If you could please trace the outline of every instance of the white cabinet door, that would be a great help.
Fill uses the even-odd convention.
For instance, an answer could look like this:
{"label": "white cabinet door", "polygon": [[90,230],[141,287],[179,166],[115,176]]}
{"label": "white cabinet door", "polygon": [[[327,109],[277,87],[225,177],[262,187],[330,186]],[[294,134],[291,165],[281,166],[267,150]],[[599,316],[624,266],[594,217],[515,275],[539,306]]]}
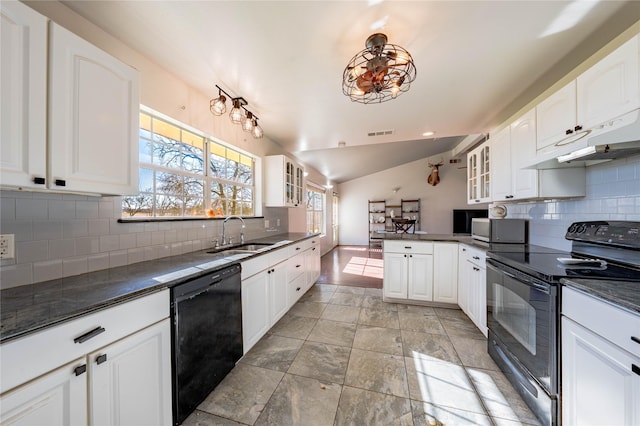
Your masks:
{"label": "white cabinet door", "polygon": [[268,331],[270,325],[269,302],[269,275],[266,270],[249,277],[242,281],[241,295],[242,299],[243,346],[244,354]]}
{"label": "white cabinet door", "polygon": [[[0,398],[1,413],[0,420],[1,425],[21,425],[25,426],[40,425],[62,426],[71,425],[84,425],[88,424],[87,408],[88,404],[87,379],[85,357],[46,374],[14,390],[4,394]],[[76,374],[76,368],[80,368]]]}
{"label": "white cabinet door", "polygon": [[408,270],[407,281],[407,298],[411,300],[429,301],[433,301],[433,290],[434,260],[433,255],[417,254],[407,254],[407,266]]}
{"label": "white cabinet door", "polygon": [[577,121],[583,128],[588,129],[603,123],[640,107],[640,80],[639,76],[640,36],[635,36],[582,74],[577,79]]}
{"label": "white cabinet door", "polygon": [[287,297],[287,310],[291,308],[302,296],[305,292],[305,288],[306,278],[304,274],[303,274],[288,282],[287,287],[286,299]]}
{"label": "white cabinet door", "polygon": [[0,99],[0,183],[4,186],[35,188],[44,188],[46,175],[46,111],[47,99],[46,95],[47,71],[47,19],[24,4],[16,1],[1,1],[0,6],[0,70],[0,87],[2,95]]}
{"label": "white cabinet door", "polygon": [[470,314],[468,314],[474,323],[486,337],[488,335],[487,322],[486,282],[486,268],[484,268],[468,261],[469,275],[469,310]]}
{"label": "white cabinet door", "polygon": [[640,366],[640,358],[629,353],[569,319],[562,316],[562,379],[563,393],[562,410],[563,424],[568,426],[577,425],[640,425],[640,375],[632,371],[632,365]]}
{"label": "white cabinet door", "polygon": [[172,424],[171,397],[171,343],[170,322],[168,318],[160,322],[123,339],[89,355],[88,360],[90,384],[91,408],[90,412],[92,425],[168,425]]}
{"label": "white cabinet door", "polygon": [[512,176],[511,153],[511,140],[510,127],[506,127],[500,131],[491,135],[491,150],[492,156],[491,160],[492,164],[491,171],[491,189],[492,193],[491,200],[495,202],[515,198],[512,189]]}
{"label": "white cabinet door", "polygon": [[[522,167],[536,157],[536,109],[532,109],[511,123],[511,147],[510,151],[511,159],[511,189],[515,199],[521,199],[536,198],[538,195],[538,170],[525,169]],[[494,148],[494,158],[497,153]],[[493,184],[498,184],[495,179]]]}
{"label": "white cabinet door", "polygon": [[60,26],[52,22],[49,37],[49,164],[48,187],[62,190],[121,195],[138,193],[138,159],[139,103],[138,72],[130,67]]}
{"label": "white cabinet door", "polygon": [[270,326],[274,325],[288,310],[287,297],[287,267],[286,262],[283,262],[266,271],[269,278],[269,300]]}
{"label": "white cabinet door", "polygon": [[483,203],[489,202],[491,198],[491,174],[490,154],[491,152],[489,140],[472,151],[467,155],[468,169],[468,187],[467,191],[468,200],[468,204]]}
{"label": "white cabinet door", "polygon": [[434,251],[433,260],[434,264],[433,281],[433,301],[445,303],[457,304],[458,260],[458,243],[434,243]]}
{"label": "white cabinet door", "polygon": [[320,278],[321,261],[319,249],[319,245],[315,245],[304,252],[305,265],[306,281],[306,288],[307,290]]}
{"label": "white cabinet door", "polygon": [[283,155],[265,156],[265,174],[267,183],[265,186],[265,205],[271,207],[296,207],[304,205],[304,168],[293,160]]}
{"label": "white cabinet door", "polygon": [[537,124],[537,150],[546,153],[559,149],[557,143],[568,138],[573,134],[577,119],[576,104],[576,81],[574,80],[541,102],[536,106]]}
{"label": "white cabinet door", "polygon": [[406,299],[408,294],[407,284],[408,274],[407,268],[408,262],[408,255],[399,253],[388,253],[384,252],[384,265],[383,292],[385,297],[388,297],[402,299]]}
{"label": "white cabinet door", "polygon": [[474,203],[479,202],[478,160],[478,154],[475,149],[467,154],[467,203],[470,204]]}
{"label": "white cabinet door", "polygon": [[469,251],[464,245],[459,245],[458,254],[458,305],[468,316],[468,309],[469,299],[468,295],[469,287],[469,278],[467,260]]}

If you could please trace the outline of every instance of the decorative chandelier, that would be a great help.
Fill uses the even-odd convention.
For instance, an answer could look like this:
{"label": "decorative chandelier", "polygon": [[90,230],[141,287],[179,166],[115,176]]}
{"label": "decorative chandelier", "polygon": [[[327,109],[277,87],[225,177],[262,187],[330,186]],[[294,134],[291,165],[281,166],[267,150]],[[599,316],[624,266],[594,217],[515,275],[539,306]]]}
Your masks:
{"label": "decorative chandelier", "polygon": [[233,107],[230,112],[229,116],[232,123],[237,124],[241,124],[243,130],[252,134],[254,138],[259,139],[263,137],[263,129],[257,124],[258,117],[244,107],[249,103],[242,97],[232,97],[217,85],[219,93],[218,97],[210,100],[210,110],[213,115],[220,116],[226,112],[226,104],[227,96],[231,101]]}
{"label": "decorative chandelier", "polygon": [[399,46],[387,43],[387,36],[381,33],[377,33],[368,37],[365,44],[366,48],[353,57],[343,72],[343,93],[355,102],[367,103],[379,103],[394,99],[401,93],[409,90],[411,82],[416,79],[416,69],[412,58],[407,50]]}

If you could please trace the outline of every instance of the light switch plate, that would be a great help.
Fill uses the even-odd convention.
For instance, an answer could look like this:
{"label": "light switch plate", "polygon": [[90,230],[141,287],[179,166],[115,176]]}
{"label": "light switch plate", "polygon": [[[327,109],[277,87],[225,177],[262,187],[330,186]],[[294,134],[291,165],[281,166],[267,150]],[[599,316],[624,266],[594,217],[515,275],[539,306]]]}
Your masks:
{"label": "light switch plate", "polygon": [[15,257],[15,246],[14,242],[15,238],[15,234],[0,234],[0,259],[11,259]]}

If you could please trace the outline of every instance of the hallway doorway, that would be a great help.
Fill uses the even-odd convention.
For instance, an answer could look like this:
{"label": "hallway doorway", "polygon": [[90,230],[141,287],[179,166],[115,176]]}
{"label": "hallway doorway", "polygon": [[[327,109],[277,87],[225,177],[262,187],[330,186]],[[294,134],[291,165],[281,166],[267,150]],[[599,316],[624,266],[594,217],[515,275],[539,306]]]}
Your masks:
{"label": "hallway doorway", "polygon": [[383,272],[383,266],[382,253],[379,251],[370,250],[368,246],[337,246],[321,258],[321,275],[317,283],[322,284],[330,284],[342,286],[349,286],[369,288],[382,288]]}

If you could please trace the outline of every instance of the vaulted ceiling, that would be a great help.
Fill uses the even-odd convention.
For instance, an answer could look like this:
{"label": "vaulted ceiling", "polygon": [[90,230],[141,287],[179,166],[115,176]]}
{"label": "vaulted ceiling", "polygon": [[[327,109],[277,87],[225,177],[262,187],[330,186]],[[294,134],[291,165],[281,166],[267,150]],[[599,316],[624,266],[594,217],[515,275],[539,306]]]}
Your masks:
{"label": "vaulted ceiling", "polygon": [[[338,183],[451,149],[467,134],[487,132],[640,18],[640,3],[633,1],[399,1],[388,0],[346,1],[90,1],[67,0],[64,4],[211,97],[217,96],[216,83],[233,95],[246,97],[250,109],[259,117],[266,136]],[[366,38],[377,31],[387,34],[389,42],[406,48],[414,58],[418,74],[409,91],[386,103],[367,105],[353,102],[341,92],[342,71],[354,54],[363,49]],[[369,137],[370,133],[387,131],[391,134]],[[422,136],[427,131],[435,132],[434,136]]]}

